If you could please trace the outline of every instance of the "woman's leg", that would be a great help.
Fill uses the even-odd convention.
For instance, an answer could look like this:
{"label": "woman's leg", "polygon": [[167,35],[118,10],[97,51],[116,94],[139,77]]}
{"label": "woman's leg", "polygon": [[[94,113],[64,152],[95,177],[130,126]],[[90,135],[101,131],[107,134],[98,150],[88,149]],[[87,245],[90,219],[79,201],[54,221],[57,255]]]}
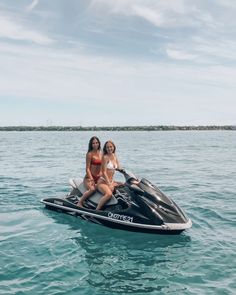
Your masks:
{"label": "woman's leg", "polygon": [[96,190],[95,184],[90,179],[86,178],[84,180],[84,184],[87,190],[87,192],[86,190],[80,199],[78,203],[79,208],[80,207],[83,207],[84,201],[92,195]]}
{"label": "woman's leg", "polygon": [[110,200],[112,196],[112,192],[108,186],[106,185],[108,184],[102,183],[98,183],[97,187],[99,191],[103,194],[103,196],[100,200],[97,206],[96,210],[101,210],[102,207]]}

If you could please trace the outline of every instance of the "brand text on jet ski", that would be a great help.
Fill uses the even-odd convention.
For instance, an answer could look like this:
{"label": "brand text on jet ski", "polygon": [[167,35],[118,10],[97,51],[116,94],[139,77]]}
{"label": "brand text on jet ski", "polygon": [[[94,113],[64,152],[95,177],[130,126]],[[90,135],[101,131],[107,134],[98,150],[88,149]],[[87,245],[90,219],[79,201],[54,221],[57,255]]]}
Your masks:
{"label": "brand text on jet ski", "polygon": [[110,217],[110,218],[124,221],[131,222],[132,224],[133,220],[133,217],[124,215],[116,214],[117,213],[108,212],[108,217]]}

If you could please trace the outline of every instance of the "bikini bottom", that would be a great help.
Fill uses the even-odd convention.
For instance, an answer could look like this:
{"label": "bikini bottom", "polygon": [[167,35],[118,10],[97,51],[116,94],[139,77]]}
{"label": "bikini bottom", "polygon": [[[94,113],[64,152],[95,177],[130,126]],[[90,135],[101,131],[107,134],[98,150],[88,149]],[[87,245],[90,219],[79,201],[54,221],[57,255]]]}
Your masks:
{"label": "bikini bottom", "polygon": [[[95,184],[97,184],[98,180],[100,179],[100,176],[98,175],[92,175],[93,179]],[[89,177],[88,176],[84,177],[88,179]]]}

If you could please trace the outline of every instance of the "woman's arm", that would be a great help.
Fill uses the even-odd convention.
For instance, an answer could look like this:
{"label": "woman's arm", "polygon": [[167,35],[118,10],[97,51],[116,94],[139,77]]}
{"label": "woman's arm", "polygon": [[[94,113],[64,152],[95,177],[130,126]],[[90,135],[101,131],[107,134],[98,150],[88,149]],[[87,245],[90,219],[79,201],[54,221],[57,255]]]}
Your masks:
{"label": "woman's arm", "polygon": [[88,178],[92,180],[93,179],[90,168],[91,164],[91,161],[92,157],[90,153],[87,153],[86,156],[86,174]]}
{"label": "woman's arm", "polygon": [[110,185],[110,180],[107,174],[107,164],[109,160],[106,156],[103,156],[102,159],[101,169],[102,175],[104,178],[108,186]]}
{"label": "woman's arm", "polygon": [[117,167],[118,169],[122,169],[122,168],[117,157],[118,156],[115,156],[116,158]]}

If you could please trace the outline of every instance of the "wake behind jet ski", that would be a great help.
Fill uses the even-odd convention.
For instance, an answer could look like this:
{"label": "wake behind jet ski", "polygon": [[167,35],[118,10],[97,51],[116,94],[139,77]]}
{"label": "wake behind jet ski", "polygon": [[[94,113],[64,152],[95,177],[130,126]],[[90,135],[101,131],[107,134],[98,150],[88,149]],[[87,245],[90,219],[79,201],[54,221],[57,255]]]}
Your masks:
{"label": "wake behind jet ski", "polygon": [[108,203],[104,206],[103,210],[95,210],[102,195],[98,190],[90,198],[85,201],[83,208],[77,206],[81,197],[86,190],[82,180],[70,179],[70,185],[73,187],[70,193],[63,197],[44,198],[40,201],[45,204],[47,208],[77,216],[89,221],[109,227],[114,228],[133,231],[153,233],[178,234],[191,227],[192,223],[191,221],[177,204],[158,189],[159,188],[144,178],[139,180],[136,176],[123,170],[117,170],[124,175],[125,181],[124,185],[117,187]]}

